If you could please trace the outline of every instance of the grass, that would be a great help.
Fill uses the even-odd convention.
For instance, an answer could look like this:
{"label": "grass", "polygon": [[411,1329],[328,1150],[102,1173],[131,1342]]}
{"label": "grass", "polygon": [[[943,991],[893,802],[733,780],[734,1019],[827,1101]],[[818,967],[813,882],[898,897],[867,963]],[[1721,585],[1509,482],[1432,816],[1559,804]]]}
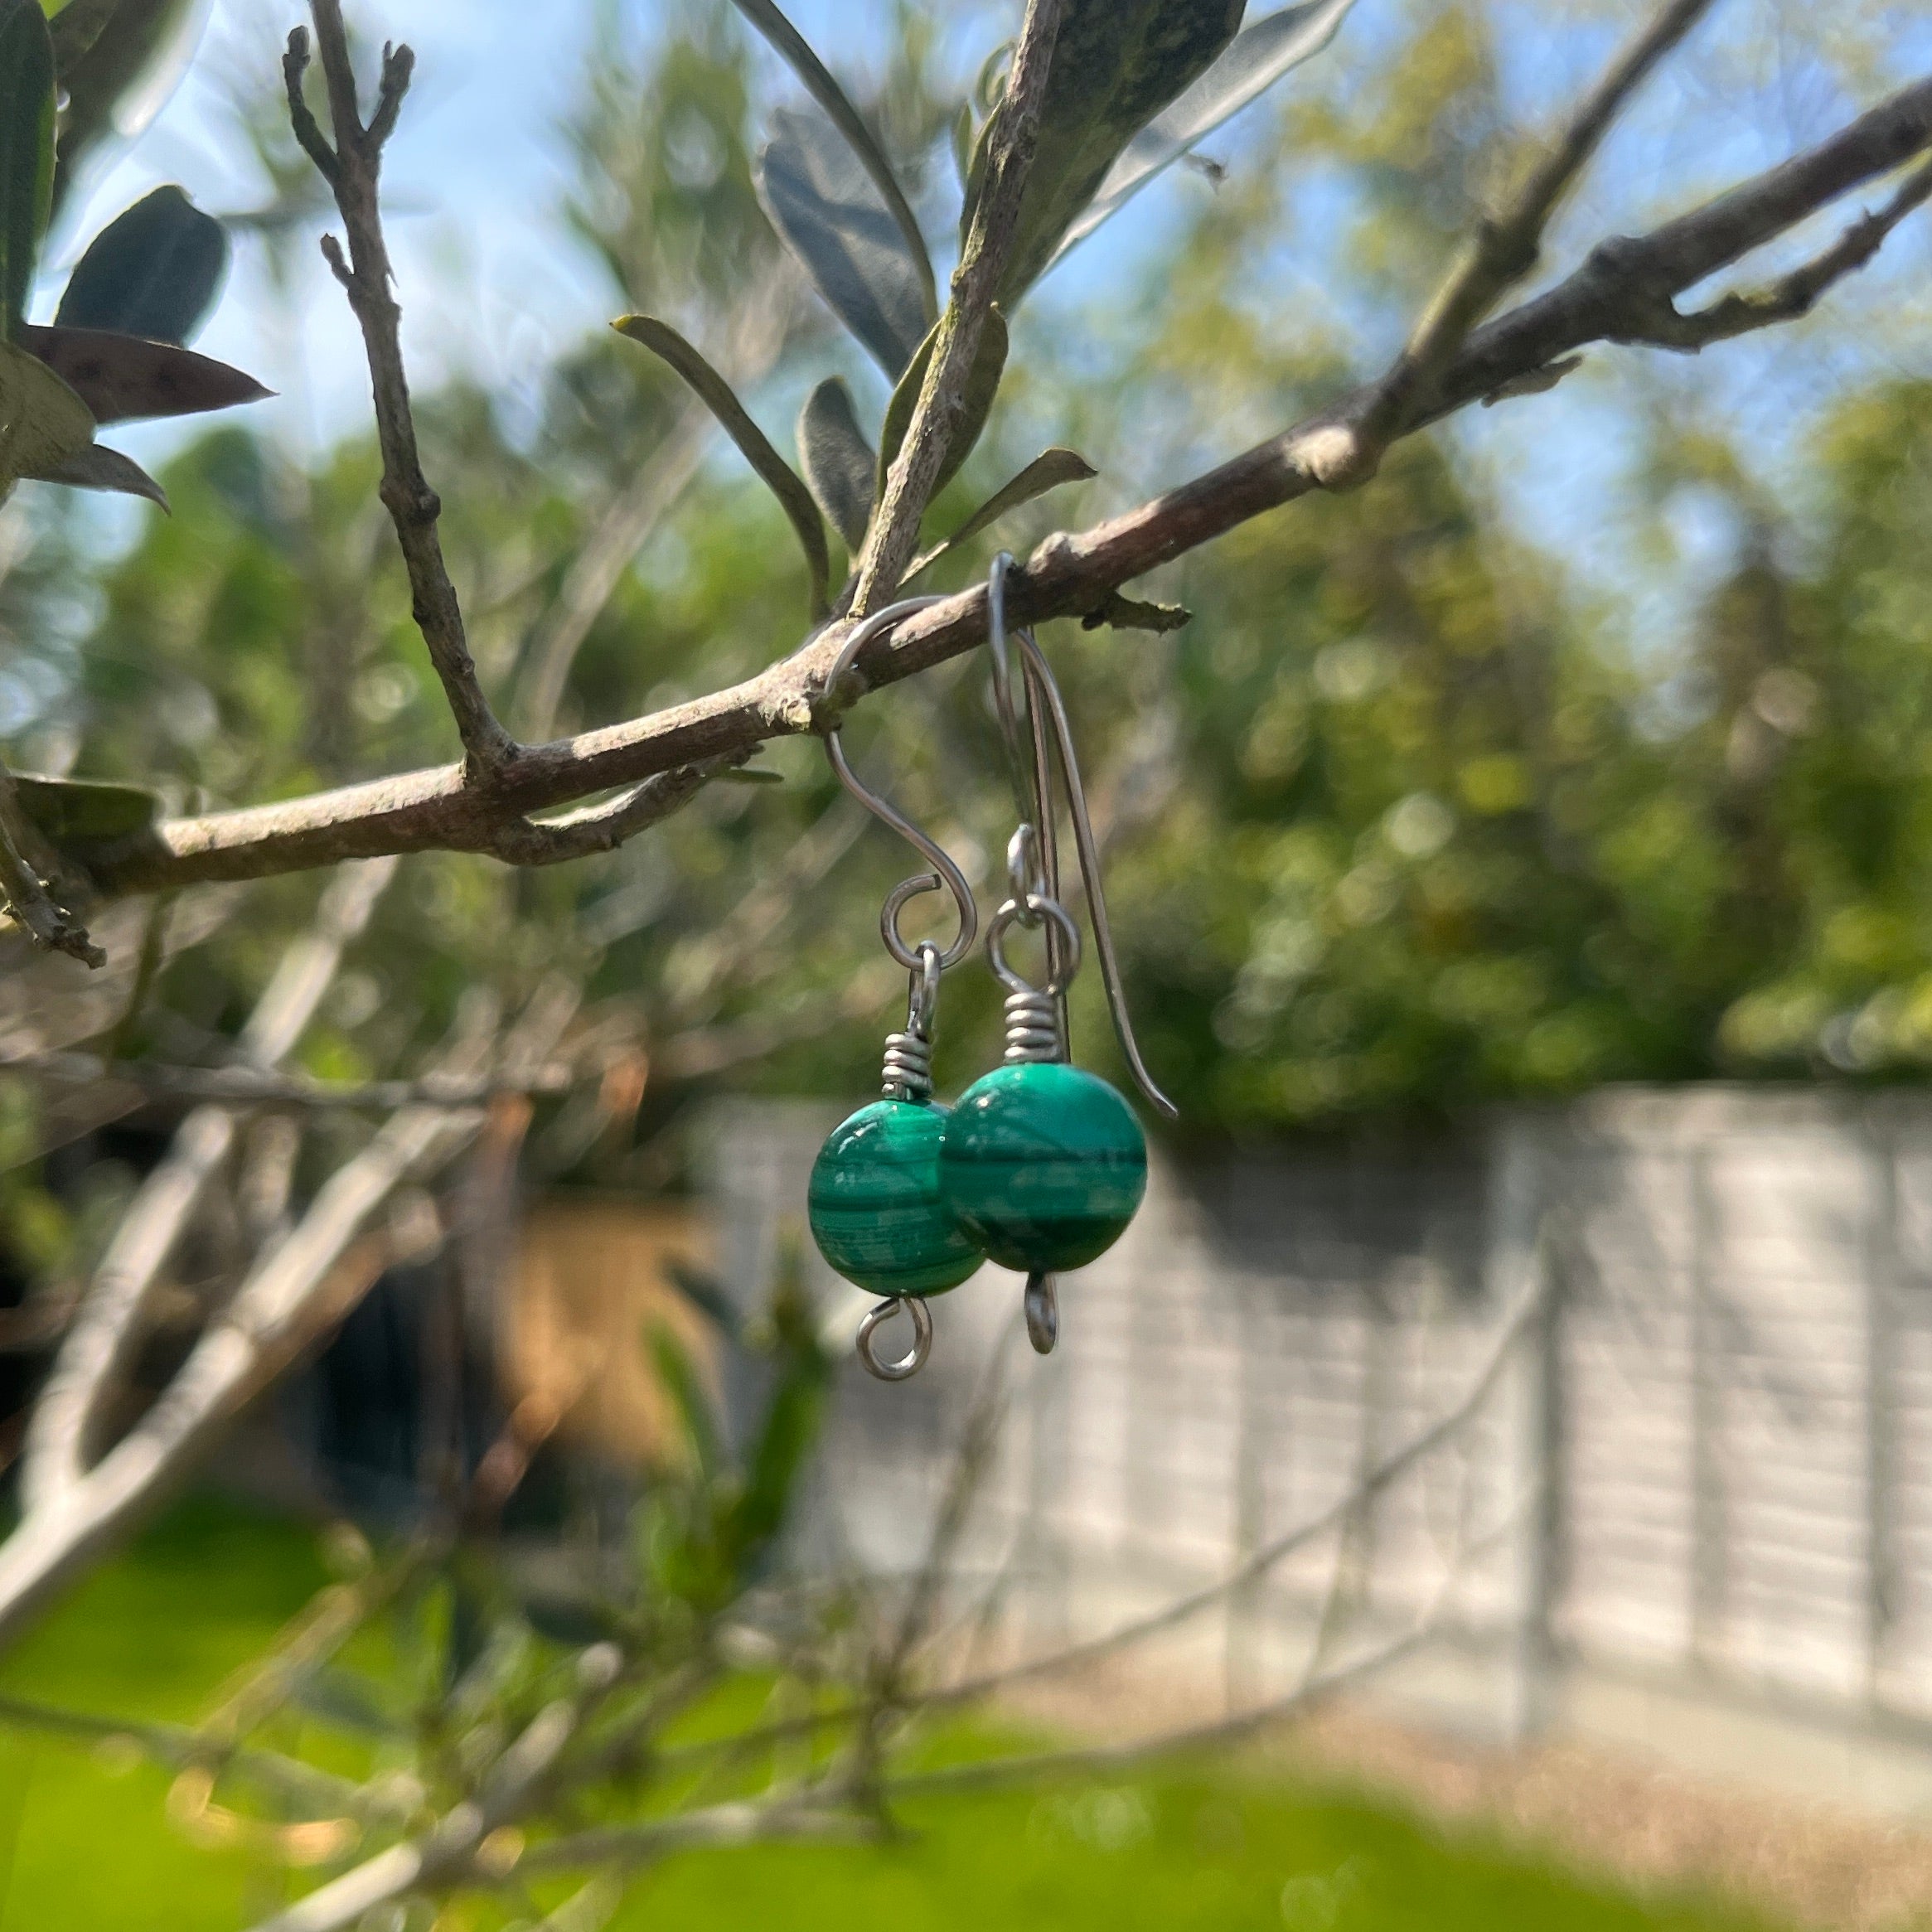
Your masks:
{"label": "grass", "polygon": [[[1181,1767],[1130,1783],[1081,1781],[1039,1791],[962,1798],[909,1814],[905,1841],[882,1849],[774,1848],[688,1857],[644,1879],[615,1924],[630,1932],[1750,1932],[1759,1922],[1693,1901],[1648,1904],[1465,1833],[1450,1838],[1374,1801],[1286,1781],[1252,1765]],[[303,1532],[203,1500],[184,1505],[128,1555],[95,1576],[0,1669],[0,1688],[72,1707],[132,1717],[190,1718],[322,1581],[312,1539]],[[283,1896],[243,1860],[186,1845],[164,1820],[165,1779],[88,1750],[0,1733],[0,1932],[240,1932]],[[487,1922],[450,1915],[451,1929]]]}

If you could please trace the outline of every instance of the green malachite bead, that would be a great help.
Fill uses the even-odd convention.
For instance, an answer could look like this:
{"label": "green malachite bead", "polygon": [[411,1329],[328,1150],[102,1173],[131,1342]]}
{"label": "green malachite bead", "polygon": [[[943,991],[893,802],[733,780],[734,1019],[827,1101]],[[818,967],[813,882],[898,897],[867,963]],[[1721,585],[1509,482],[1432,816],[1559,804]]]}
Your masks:
{"label": "green malachite bead", "polygon": [[958,1226],[942,1200],[938,1158],[947,1116],[943,1108],[898,1100],[881,1100],[859,1111],[832,1133],[816,1159],[808,1191],[809,1220],[814,1237],[826,1261],[846,1280],[882,1296],[927,1297],[956,1288],[977,1271],[985,1257]]}
{"label": "green malachite bead", "polygon": [[978,1082],[962,1097],[946,1123],[940,1166],[946,1204],[990,1259],[1010,1269],[1058,1272],[1082,1267],[1110,1248],[1131,1223],[1145,1193],[1147,1155],[1142,1130],[1123,1098],[1107,1083],[1071,1065],[1035,1063],[1002,1067]]}

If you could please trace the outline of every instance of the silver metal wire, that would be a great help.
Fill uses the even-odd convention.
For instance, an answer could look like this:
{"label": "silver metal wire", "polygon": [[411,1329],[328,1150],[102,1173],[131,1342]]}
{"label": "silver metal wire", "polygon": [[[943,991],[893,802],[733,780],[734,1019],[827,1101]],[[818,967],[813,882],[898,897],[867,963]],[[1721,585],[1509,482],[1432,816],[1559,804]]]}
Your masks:
{"label": "silver metal wire", "polygon": [[1030,990],[1010,995],[1005,1003],[1006,1038],[1004,1061],[1009,1064],[1058,1063],[1063,1057],[1058,1000],[1052,994]]}
{"label": "silver metal wire", "polygon": [[942,955],[934,942],[925,941],[918,948],[919,964],[913,974],[905,1030],[888,1037],[884,1067],[884,1092],[886,1097],[921,1103],[930,1099],[934,1090],[932,1061],[933,1030],[942,966]]}
{"label": "silver metal wire", "polygon": [[[893,958],[909,971],[920,971],[919,955],[898,931],[898,914],[913,897],[944,888],[951,893],[957,910],[959,930],[953,942],[942,955],[942,966],[948,970],[961,962],[971,951],[980,929],[977,904],[966,876],[944,849],[859,780],[845,753],[840,727],[825,733],[827,757],[841,784],[870,814],[911,844],[933,868],[932,873],[907,880],[888,899],[881,922],[882,937]],[[943,600],[937,597],[918,597],[894,603],[860,623],[847,638],[826,679],[826,689],[831,691],[849,672],[864,646],[903,619]]]}
{"label": "silver metal wire", "polygon": [[[1010,899],[1002,905],[988,927],[988,957],[994,974],[1011,995],[1040,994],[1056,1001],[1077,971],[1082,956],[1082,942],[1078,927],[1068,910],[1055,899],[1035,893],[1024,903]],[[1059,934],[1067,965],[1059,975],[1050,974],[1047,987],[1037,990],[1008,961],[1004,947],[1006,936],[1016,924],[1036,927],[1044,923]]]}
{"label": "silver metal wire", "polygon": [[[1032,785],[1016,777],[1016,799],[1024,805],[1029,788],[1039,802],[1037,814],[1022,811],[1023,820],[1034,826],[1040,843],[1040,869],[1050,888],[1043,900],[1058,903],[1058,857],[1053,848],[1053,797],[1048,743],[1057,755],[1084,884],[1097,956],[1115,1029],[1133,1079],[1148,1101],[1169,1118],[1178,1118],[1179,1110],[1152,1079],[1135,1035],[1106,909],[1102,866],[1064,700],[1038,642],[1028,630],[1008,633],[1005,605],[1006,578],[1014,564],[1009,553],[995,557],[989,579],[989,640],[994,641],[995,694],[1010,764],[1017,773],[1024,769],[1012,683],[1010,641],[1019,645],[1031,729]],[[1056,919],[1048,930],[1050,981],[1062,996],[1077,966],[1077,953],[1070,965],[1053,956],[1064,931]]]}
{"label": "silver metal wire", "polygon": [[[934,1334],[931,1313],[923,1299],[914,1297],[894,1298],[880,1301],[863,1319],[857,1334],[856,1349],[862,1364],[875,1378],[889,1382],[903,1382],[916,1375],[928,1360]],[[913,1342],[908,1353],[896,1361],[883,1360],[876,1353],[875,1340],[879,1329],[902,1311],[909,1314],[913,1325]]]}
{"label": "silver metal wire", "polygon": [[1023,1307],[1030,1344],[1036,1353],[1043,1356],[1052,1354],[1057,1344],[1060,1328],[1056,1279],[1051,1273],[1036,1271],[1029,1275],[1024,1292]]}

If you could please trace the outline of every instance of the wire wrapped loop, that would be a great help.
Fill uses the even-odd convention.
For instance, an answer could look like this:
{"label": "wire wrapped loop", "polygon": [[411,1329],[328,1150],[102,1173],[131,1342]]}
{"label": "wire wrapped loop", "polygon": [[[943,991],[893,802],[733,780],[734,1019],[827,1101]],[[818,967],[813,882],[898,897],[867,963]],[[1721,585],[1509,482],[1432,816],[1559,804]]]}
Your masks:
{"label": "wire wrapped loop", "polygon": [[[890,1298],[877,1304],[863,1319],[857,1334],[857,1352],[862,1365],[874,1378],[889,1383],[908,1380],[922,1368],[929,1358],[933,1334],[932,1315],[924,1300],[917,1297]],[[896,1361],[882,1360],[874,1347],[879,1329],[902,1311],[909,1313],[913,1326],[913,1341],[909,1353]]]}
{"label": "wire wrapped loop", "polygon": [[[1034,893],[1024,903],[1011,898],[1000,907],[988,927],[988,958],[996,978],[1014,995],[1038,993],[1056,1001],[1065,993],[1078,970],[1082,954],[1080,929],[1066,908],[1053,898]],[[1047,986],[1036,990],[1009,963],[1005,954],[1005,937],[1015,924],[1036,927],[1049,921],[1061,936],[1063,971],[1050,976]]]}
{"label": "wire wrapped loop", "polygon": [[919,946],[910,990],[906,1029],[888,1037],[884,1068],[884,1092],[887,1098],[922,1103],[930,1099],[934,1089],[932,1067],[932,1035],[944,958],[935,943],[928,940]]}

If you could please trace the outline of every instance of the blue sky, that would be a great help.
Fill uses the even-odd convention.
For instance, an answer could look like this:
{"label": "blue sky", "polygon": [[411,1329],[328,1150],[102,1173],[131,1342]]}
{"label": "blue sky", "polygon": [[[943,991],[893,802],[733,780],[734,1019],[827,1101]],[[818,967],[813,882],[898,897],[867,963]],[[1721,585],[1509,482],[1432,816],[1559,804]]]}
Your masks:
{"label": "blue sky", "polygon": [[[364,0],[349,11],[375,36],[409,41],[419,54],[419,80],[390,154],[391,233],[414,380],[425,390],[459,368],[510,391],[532,384],[561,350],[608,317],[616,297],[551,218],[566,182],[556,126],[582,70],[595,0]],[[1881,370],[1932,376],[1932,249],[1923,224],[1819,324],[1707,356],[1692,367],[1610,354],[1552,398],[1467,417],[1454,431],[1525,531],[1640,608],[1664,592],[1636,584],[1616,534],[1618,492],[1629,489],[1629,426],[1639,385],[1673,385],[1759,438],[1768,465],[1789,464],[1797,432],[1844,384]],[[1586,240],[1746,173],[1837,125],[1857,97],[1817,47],[1819,13],[1802,0],[1731,0],[1615,141],[1559,230],[1557,259],[1571,260]],[[307,249],[293,307],[274,298],[259,251],[245,243],[226,301],[198,346],[249,369],[282,393],[255,418],[301,447],[319,448],[367,420],[366,380],[357,337],[339,293]],[[155,182],[176,179],[216,212],[249,206],[259,193],[228,133],[223,90],[240,74],[272,74],[299,0],[216,0],[201,60],[144,140],[94,182],[65,241],[65,254]],[[1532,125],[1579,85],[1642,7],[1633,0],[1497,0],[1532,17],[1541,31],[1504,37],[1509,87]],[[1088,284],[1154,249],[1198,182],[1161,182],[1088,251]],[[1420,0],[1362,0],[1337,50],[1305,83],[1344,90],[1396,41]],[[885,8],[850,0],[797,0],[794,17],[839,65],[859,61]],[[1833,0],[1841,18],[1880,21],[1881,71],[1863,77],[1866,94],[1906,58],[1932,54],[1932,26],[1922,12],[1870,0]],[[957,0],[947,10],[963,67],[995,39],[1011,0]],[[116,434],[137,457],[159,462],[185,431],[158,424]],[[1321,299],[1319,264],[1289,264],[1271,300]],[[1684,567],[1692,575],[1721,532],[1700,531],[1693,501],[1684,509]],[[1216,143],[1213,151],[1238,160],[1267,123],[1263,109]],[[1213,453],[1228,454],[1269,424],[1213,425]],[[614,0],[648,22],[661,0]],[[147,512],[117,506],[119,524]],[[1052,316],[1051,282],[1038,309]]]}

